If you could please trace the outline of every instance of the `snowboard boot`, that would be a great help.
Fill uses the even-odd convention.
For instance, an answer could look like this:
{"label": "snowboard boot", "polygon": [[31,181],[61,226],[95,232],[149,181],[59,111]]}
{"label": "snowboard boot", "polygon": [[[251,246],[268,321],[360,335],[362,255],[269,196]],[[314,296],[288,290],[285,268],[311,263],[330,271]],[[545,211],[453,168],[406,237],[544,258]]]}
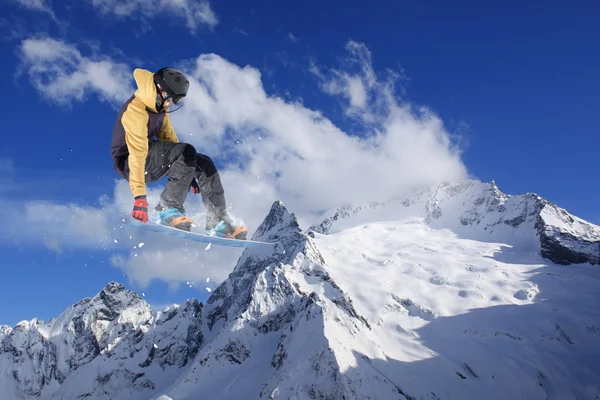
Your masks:
{"label": "snowboard boot", "polygon": [[248,231],[244,225],[235,225],[225,220],[220,220],[217,224],[211,227],[207,226],[206,231],[209,236],[214,236],[233,239],[242,240],[246,240]]}
{"label": "snowboard boot", "polygon": [[[206,216],[206,224],[205,228],[208,235],[242,240],[246,240],[248,230],[245,226],[234,224],[232,220],[228,215],[225,200],[224,191],[219,174],[216,170],[212,171],[212,175],[207,177],[201,169],[197,177],[198,190],[202,196],[202,200],[205,208]],[[215,169],[213,164],[212,169]]]}
{"label": "snowboard boot", "polygon": [[163,210],[159,210],[156,220],[157,223],[163,225],[190,232],[193,222],[191,219],[185,215],[185,211],[181,210],[177,208],[168,208]]}

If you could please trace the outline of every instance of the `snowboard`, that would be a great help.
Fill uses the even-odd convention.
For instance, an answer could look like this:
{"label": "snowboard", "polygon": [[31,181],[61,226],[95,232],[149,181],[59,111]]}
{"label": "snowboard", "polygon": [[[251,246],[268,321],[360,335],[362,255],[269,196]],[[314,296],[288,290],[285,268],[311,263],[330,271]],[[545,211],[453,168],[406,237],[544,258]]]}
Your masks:
{"label": "snowboard", "polygon": [[131,226],[165,235],[201,243],[212,244],[222,246],[248,248],[246,247],[272,246],[279,242],[266,242],[247,240],[240,240],[228,238],[223,238],[215,236],[211,236],[193,231],[189,232],[156,223],[157,222],[150,221],[143,223],[129,217],[126,222]]}

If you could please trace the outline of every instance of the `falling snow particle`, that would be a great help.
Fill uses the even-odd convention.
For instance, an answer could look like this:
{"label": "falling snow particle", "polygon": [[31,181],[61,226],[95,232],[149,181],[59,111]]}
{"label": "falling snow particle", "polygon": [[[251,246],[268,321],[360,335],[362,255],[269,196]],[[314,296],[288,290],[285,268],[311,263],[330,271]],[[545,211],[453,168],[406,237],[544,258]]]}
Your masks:
{"label": "falling snow particle", "polygon": [[139,245],[139,249],[140,248],[144,246],[144,243],[139,243],[138,247]]}
{"label": "falling snow particle", "polygon": [[210,278],[207,278],[206,280],[207,284],[210,280]]}
{"label": "falling snow particle", "polygon": [[211,292],[211,289],[208,287],[206,287],[206,290],[209,292]]}
{"label": "falling snow particle", "polygon": [[119,243],[118,242],[115,238],[114,241],[115,243]]}
{"label": "falling snow particle", "polygon": [[153,348],[158,348],[157,344],[152,345],[155,347]]}
{"label": "falling snow particle", "polygon": [[208,251],[210,248],[212,243],[210,243],[206,246],[205,251]]}
{"label": "falling snow particle", "polygon": [[145,293],[143,292],[142,291],[142,296],[145,297]]}

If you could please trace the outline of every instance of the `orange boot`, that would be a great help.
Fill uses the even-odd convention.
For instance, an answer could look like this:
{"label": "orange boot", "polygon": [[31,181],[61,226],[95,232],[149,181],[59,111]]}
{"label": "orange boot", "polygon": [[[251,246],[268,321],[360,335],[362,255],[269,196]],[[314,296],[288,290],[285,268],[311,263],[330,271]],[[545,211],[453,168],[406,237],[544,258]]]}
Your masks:
{"label": "orange boot", "polygon": [[207,234],[210,236],[215,236],[219,237],[235,239],[240,240],[246,240],[247,236],[248,230],[244,225],[235,225],[222,220],[213,227],[207,230]]}
{"label": "orange boot", "polygon": [[156,222],[163,225],[168,226],[189,232],[193,223],[191,219],[184,214],[186,213],[177,208],[171,208],[161,211],[160,211],[156,219]]}

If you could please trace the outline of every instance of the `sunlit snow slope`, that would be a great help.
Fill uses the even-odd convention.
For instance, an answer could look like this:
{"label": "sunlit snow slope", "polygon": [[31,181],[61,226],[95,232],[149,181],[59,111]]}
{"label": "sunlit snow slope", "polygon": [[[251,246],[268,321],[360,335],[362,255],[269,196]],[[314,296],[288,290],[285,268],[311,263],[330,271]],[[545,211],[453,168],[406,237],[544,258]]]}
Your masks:
{"label": "sunlit snow slope", "polygon": [[329,213],[306,233],[282,203],[276,202],[252,239],[280,241],[276,248],[246,249],[229,277],[203,305],[193,301],[155,313],[138,295],[112,282],[99,295],[76,304],[55,320],[22,322],[14,328],[0,327],[0,392],[13,398],[66,399],[373,399],[600,399],[600,269],[594,265],[599,258],[598,227],[581,220],[535,195],[506,196],[493,184],[468,182],[436,188],[392,202],[340,208]]}
{"label": "sunlit snow slope", "polygon": [[[357,312],[365,317],[372,327],[371,332],[385,356],[367,362],[359,359],[358,364],[362,370],[369,363],[414,398],[467,399],[595,399],[600,393],[600,320],[598,301],[600,294],[600,270],[586,264],[566,267],[550,263],[536,255],[519,253],[504,245],[461,239],[449,230],[432,230],[419,218],[362,225],[331,236],[317,237],[316,242],[326,261],[331,276],[353,299]],[[358,368],[354,362],[345,368]]]}

